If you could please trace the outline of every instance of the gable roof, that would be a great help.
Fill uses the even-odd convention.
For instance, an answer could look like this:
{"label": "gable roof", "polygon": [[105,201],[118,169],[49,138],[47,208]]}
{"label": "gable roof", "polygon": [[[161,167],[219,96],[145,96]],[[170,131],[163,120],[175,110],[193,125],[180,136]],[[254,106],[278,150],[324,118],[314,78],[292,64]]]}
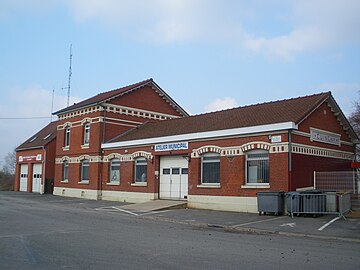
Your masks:
{"label": "gable roof", "polygon": [[54,139],[56,138],[57,130],[57,121],[55,121],[50,123],[42,129],[28,139],[19,146],[16,149],[16,151],[40,148],[46,145]]}
{"label": "gable roof", "polygon": [[[189,134],[196,134],[204,132],[234,129],[270,125],[274,128],[280,127],[276,124],[286,123],[287,128],[291,127],[290,123],[297,125],[305,119],[319,106],[324,102],[330,99],[331,101],[336,103],[332,97],[331,92],[326,92],[307,96],[270,102],[252,105],[214,112],[181,118],[167,120],[159,122],[148,122],[108,141],[106,147],[111,147],[111,143],[131,141],[151,138]],[[340,110],[339,114],[343,114]]]}
{"label": "gable roof", "polygon": [[152,78],[130,85],[120,88],[101,93],[95,96],[89,98],[78,103],[76,103],[70,106],[53,113],[55,115],[57,115],[78,110],[78,109],[87,107],[101,104],[110,100],[129,93],[136,90],[146,86],[152,86],[158,94],[167,100],[172,107],[184,116],[188,116],[188,113],[178,104],[163,90],[156,84]]}

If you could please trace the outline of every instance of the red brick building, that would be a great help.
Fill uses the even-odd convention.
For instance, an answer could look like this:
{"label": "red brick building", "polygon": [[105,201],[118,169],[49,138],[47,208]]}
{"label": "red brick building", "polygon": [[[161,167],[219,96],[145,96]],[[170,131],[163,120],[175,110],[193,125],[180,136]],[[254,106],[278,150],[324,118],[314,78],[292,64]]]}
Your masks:
{"label": "red brick building", "polygon": [[102,199],[102,185],[104,178],[102,171],[103,155],[101,144],[120,134],[124,133],[148,121],[156,121],[181,117],[189,115],[157,85],[154,81],[150,79],[136,84],[102,93],[54,113],[59,117],[57,125],[56,160],[55,171],[55,185],[54,194],[58,195],[96,199]]}
{"label": "red brick building", "polygon": [[20,191],[40,193],[53,193],[53,186],[55,163],[56,132],[57,122],[52,122],[33,136],[31,137],[18,147],[16,149],[16,160],[15,183],[14,187],[15,191]]}
{"label": "red brick building", "polygon": [[257,191],[288,191],[313,186],[313,171],[351,170],[351,163],[354,158],[355,144],[358,138],[330,92],[290,99],[248,106],[200,115],[190,116],[151,79],[133,85],[100,94],[57,112],[58,116],[55,165],[54,195],[132,202],[141,202],[158,199],[187,200],[189,207],[251,212],[257,212],[256,195]]}
{"label": "red brick building", "polygon": [[[104,151],[103,168],[103,179],[109,181],[110,162],[114,158],[120,160],[120,182],[115,186],[102,185],[102,198],[118,200],[135,201],[151,199],[187,199],[189,207],[251,212],[257,212],[256,193],[260,191],[290,191],[300,188],[311,187],[313,183],[313,171],[350,170],[351,162],[354,158],[354,143],[357,137],[330,93],[321,93],[315,95],[249,106],[189,117],[164,121],[160,123],[150,122],[117,137],[101,145]],[[138,171],[145,172],[146,177],[138,177]]]}

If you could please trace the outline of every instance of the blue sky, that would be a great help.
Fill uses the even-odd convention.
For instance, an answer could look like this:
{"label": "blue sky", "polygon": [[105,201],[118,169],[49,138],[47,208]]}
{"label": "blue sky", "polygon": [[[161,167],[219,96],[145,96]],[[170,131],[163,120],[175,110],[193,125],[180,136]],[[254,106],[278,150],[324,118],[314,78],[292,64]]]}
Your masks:
{"label": "blue sky", "polygon": [[[352,102],[359,98],[360,82],[360,1],[354,0],[337,1],[333,0],[294,1],[276,0],[263,1],[219,0],[101,0],[0,0],[0,168],[5,155],[40,129],[50,121],[52,94],[54,89],[54,110],[66,107],[67,83],[70,43],[73,47],[73,57],[71,89],[71,103],[87,98],[101,92],[131,84],[151,77],[187,111],[192,114],[269,101],[306,95],[330,90],[345,114],[349,115],[353,109]],[[49,117],[38,119],[5,119],[10,117]]]}

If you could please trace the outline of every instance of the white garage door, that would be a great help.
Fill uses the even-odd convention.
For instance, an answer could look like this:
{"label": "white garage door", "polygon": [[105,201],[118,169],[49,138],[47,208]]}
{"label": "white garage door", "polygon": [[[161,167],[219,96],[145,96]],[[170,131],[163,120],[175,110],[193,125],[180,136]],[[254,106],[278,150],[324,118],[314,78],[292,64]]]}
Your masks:
{"label": "white garage door", "polygon": [[174,200],[187,199],[188,191],[188,161],[184,157],[180,156],[164,156],[160,158],[160,191],[159,193],[160,199],[172,199]]}
{"label": "white garage door", "polygon": [[26,164],[22,164],[20,168],[20,189],[18,190],[22,191],[27,192],[28,173],[28,165]]}
{"label": "white garage door", "polygon": [[42,171],[42,164],[34,164],[33,167],[33,173],[32,188],[32,192],[36,193],[40,193],[41,189],[41,185]]}

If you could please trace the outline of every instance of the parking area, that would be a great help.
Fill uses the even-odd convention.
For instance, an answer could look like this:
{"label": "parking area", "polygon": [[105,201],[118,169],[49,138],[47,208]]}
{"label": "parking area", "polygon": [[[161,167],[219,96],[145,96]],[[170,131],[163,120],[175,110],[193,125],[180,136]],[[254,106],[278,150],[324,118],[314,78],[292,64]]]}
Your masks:
{"label": "parking area", "polygon": [[166,222],[178,223],[196,227],[220,229],[233,232],[246,232],[264,234],[279,234],[291,236],[300,236],[315,237],[327,239],[340,239],[351,241],[360,242],[360,219],[349,219],[340,218],[335,215],[326,215],[314,217],[310,216],[298,216],[292,217],[285,215],[276,216],[272,215],[262,215],[246,213],[228,212],[183,208],[185,209],[170,209],[150,211],[130,211],[127,203],[107,201],[97,201],[78,198],[72,198],[49,195],[41,195],[28,193],[12,192],[0,192],[3,200],[22,200],[26,199],[27,205],[35,207],[39,204],[48,204],[56,208],[56,206],[63,207],[96,213],[115,215],[123,215],[135,218],[150,219]]}

